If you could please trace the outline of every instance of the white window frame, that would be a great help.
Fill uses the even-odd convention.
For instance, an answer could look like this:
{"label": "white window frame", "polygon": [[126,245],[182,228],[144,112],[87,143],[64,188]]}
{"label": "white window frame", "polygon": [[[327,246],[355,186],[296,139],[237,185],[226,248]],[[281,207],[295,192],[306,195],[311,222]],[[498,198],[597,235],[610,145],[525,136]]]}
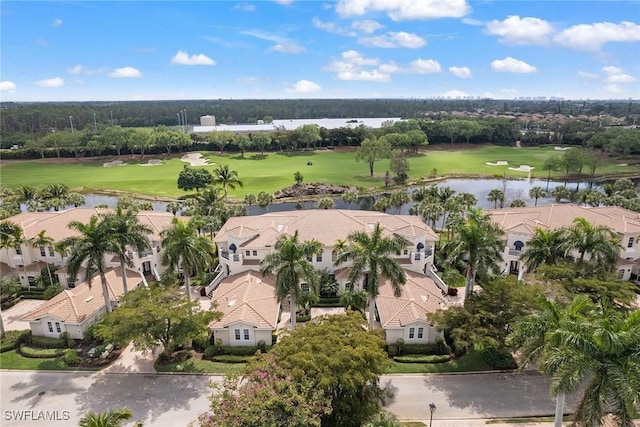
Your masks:
{"label": "white window frame", "polygon": [[41,257],[46,257],[46,249],[44,245],[43,245],[39,246],[39,248]]}
{"label": "white window frame", "polygon": [[56,329],[57,333],[61,333],[62,332],[60,323],[59,322],[55,322]]}
{"label": "white window frame", "polygon": [[415,335],[415,329],[414,327],[410,327],[409,330],[409,339],[414,339]]}
{"label": "white window frame", "polygon": [[250,339],[250,334],[249,329],[243,329],[243,336],[244,340],[249,341]]}
{"label": "white window frame", "polygon": [[235,340],[238,341],[242,338],[239,337],[241,337],[240,333],[240,329],[234,329],[234,332]]}
{"label": "white window frame", "polygon": [[627,248],[632,248],[635,242],[635,240],[633,236],[631,237],[630,237],[628,241]]}
{"label": "white window frame", "polygon": [[422,339],[424,335],[424,329],[423,327],[419,327],[418,330],[417,338],[420,339]]}
{"label": "white window frame", "polygon": [[47,324],[48,328],[50,333],[53,333],[53,326],[52,322],[48,321]]}
{"label": "white window frame", "polygon": [[49,254],[50,257],[54,257],[55,255],[55,250],[53,246],[49,246],[48,248]]}

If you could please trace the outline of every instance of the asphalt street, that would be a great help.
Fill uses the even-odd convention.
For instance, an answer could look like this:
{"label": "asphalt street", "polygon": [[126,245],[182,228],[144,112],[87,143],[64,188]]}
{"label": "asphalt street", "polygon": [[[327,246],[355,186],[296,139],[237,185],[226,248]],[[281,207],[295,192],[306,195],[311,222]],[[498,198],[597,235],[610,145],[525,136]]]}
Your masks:
{"label": "asphalt street", "polygon": [[[133,421],[143,420],[146,426],[184,426],[197,419],[198,414],[208,409],[210,390],[206,385],[211,381],[220,381],[220,376],[110,373],[0,371],[1,426],[61,426],[77,425],[78,420],[90,409],[97,412],[127,406],[133,410]],[[461,420],[467,420],[553,414],[555,400],[549,394],[549,380],[534,372],[451,375],[391,375],[382,377],[382,383],[391,387],[396,395],[386,408],[403,420],[429,420],[428,404],[433,402],[437,409],[434,415],[434,426],[438,420]],[[573,405],[575,400],[568,398],[567,405]]]}

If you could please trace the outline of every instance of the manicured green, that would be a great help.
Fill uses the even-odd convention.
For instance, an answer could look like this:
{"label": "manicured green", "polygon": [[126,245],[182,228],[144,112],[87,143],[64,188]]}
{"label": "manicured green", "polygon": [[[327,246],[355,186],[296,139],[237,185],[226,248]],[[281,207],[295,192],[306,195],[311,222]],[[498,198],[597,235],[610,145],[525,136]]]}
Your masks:
{"label": "manicured green", "polygon": [[20,346],[20,352],[23,356],[31,358],[53,358],[63,355],[65,350],[58,348],[40,348],[32,347],[24,344]]}
{"label": "manicured green", "polygon": [[[237,153],[220,155],[212,152],[203,152],[203,156],[209,160],[210,165],[204,167],[212,172],[220,164],[229,164],[230,170],[236,170],[245,187],[229,191],[229,197],[239,199],[250,193],[256,194],[262,191],[272,193],[277,190],[294,184],[294,173],[300,171],[304,177],[304,182],[320,182],[351,185],[372,189],[384,187],[383,180],[385,171],[389,169],[389,159],[383,159],[376,162],[374,168],[374,177],[369,177],[368,164],[355,162],[355,150],[336,151],[326,150],[317,152],[307,151],[288,153],[268,153],[263,157],[258,153],[246,153],[244,159]],[[78,161],[70,159],[64,164],[29,161],[9,163],[1,167],[3,185],[14,188],[26,185],[40,186],[48,182],[58,182],[86,192],[105,191],[117,191],[162,197],[175,197],[187,194],[177,188],[177,178],[186,163],[177,158],[166,158],[160,154],[144,158],[140,163],[146,163],[149,158],[163,158],[163,165],[143,167],[130,161],[126,166],[102,167],[113,158],[103,158],[90,161]],[[526,172],[509,171],[508,167],[518,167],[521,163],[535,167],[532,176],[538,178],[546,178],[546,173],[541,167],[543,160],[552,155],[562,155],[562,151],[557,151],[552,147],[517,148],[507,147],[481,146],[477,148],[461,150],[442,150],[429,147],[419,155],[409,158],[410,167],[409,180],[414,182],[428,177],[435,167],[439,176],[447,175],[464,176],[474,175],[501,176],[505,173],[511,178],[522,178],[528,176]],[[639,173],[640,169],[638,165],[618,166],[617,159],[609,158],[605,166],[599,167],[596,172],[602,174]],[[509,166],[488,166],[485,162],[495,162],[499,160],[508,161]],[[312,161],[312,165],[307,165],[307,161]]]}
{"label": "manicured green", "polygon": [[15,350],[7,352],[0,353],[0,369],[33,370],[81,370],[94,371],[99,369],[91,368],[84,368],[70,367],[60,358],[27,358],[22,356]]}
{"label": "manicured green", "polygon": [[30,335],[30,330],[10,330],[5,332],[5,336],[0,341],[0,352],[4,352],[13,350],[19,348],[20,344],[27,341]]}
{"label": "manicured green", "polygon": [[215,362],[204,360],[190,359],[185,361],[164,365],[155,364],[155,368],[157,372],[179,372],[202,373],[235,374],[241,372],[246,364],[244,363],[225,363]]}
{"label": "manicured green", "polygon": [[481,353],[475,351],[471,351],[459,359],[444,363],[426,363],[422,364],[418,363],[402,363],[392,362],[391,367],[387,369],[386,373],[390,374],[399,373],[397,374],[412,373],[436,373],[459,372],[467,372],[492,370],[492,368],[483,358]]}

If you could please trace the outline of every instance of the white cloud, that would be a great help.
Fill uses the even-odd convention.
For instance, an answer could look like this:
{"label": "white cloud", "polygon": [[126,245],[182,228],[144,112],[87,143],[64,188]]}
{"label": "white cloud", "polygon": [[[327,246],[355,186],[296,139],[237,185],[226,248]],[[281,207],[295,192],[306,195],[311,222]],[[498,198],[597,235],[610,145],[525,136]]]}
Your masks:
{"label": "white cloud", "polygon": [[636,81],[636,78],[628,74],[613,74],[615,75],[610,75],[605,78],[605,82],[610,83],[631,83]]}
{"label": "white cloud", "polygon": [[17,88],[16,84],[14,82],[10,81],[0,81],[0,92],[2,92],[15,93]]}
{"label": "white cloud", "polygon": [[339,80],[356,81],[364,81],[383,82],[387,82],[391,81],[391,76],[387,73],[382,72],[378,70],[366,71],[368,70],[359,70],[355,71],[348,71],[340,72],[336,75]]}
{"label": "white cloud", "polygon": [[384,35],[364,37],[358,38],[358,43],[369,47],[390,48],[397,48],[399,47],[416,49],[426,45],[426,41],[421,37],[413,33],[401,32],[389,32]]}
{"label": "white cloud", "polygon": [[456,90],[450,90],[442,94],[444,95],[442,96],[455,98],[460,97],[464,97],[468,96],[468,94],[462,91]]}
{"label": "white cloud", "polygon": [[509,44],[522,45],[528,45],[545,44],[549,42],[549,37],[554,31],[552,26],[546,21],[538,18],[530,17],[520,18],[518,15],[509,16],[503,21],[493,20],[486,24],[485,34],[499,36],[500,42]]}
{"label": "white cloud", "polygon": [[602,68],[602,71],[609,75],[618,74],[620,74],[624,72],[625,71],[621,68],[613,66],[606,66]]}
{"label": "white cloud", "polygon": [[360,53],[354,50],[350,50],[342,53],[341,56],[343,59],[351,63],[359,65],[377,65],[379,62],[379,60],[375,58],[367,58],[363,57]]}
{"label": "white cloud", "polygon": [[525,62],[511,57],[506,58],[501,60],[496,60],[492,61],[491,66],[492,69],[497,72],[524,73],[532,73],[537,71],[537,68]]}
{"label": "white cloud", "polygon": [[312,81],[306,80],[300,80],[293,85],[294,86],[284,88],[287,93],[303,94],[314,93],[322,90],[321,86],[317,84]]}
{"label": "white cloud", "polygon": [[436,61],[432,59],[425,60],[423,59],[418,59],[411,62],[410,66],[407,72],[411,73],[422,74],[436,73],[441,72],[441,68],[440,64]]}
{"label": "white cloud", "polygon": [[304,52],[305,48],[295,43],[285,43],[281,44],[276,44],[270,47],[269,50],[277,52],[293,54],[298,54]]}
{"label": "white cloud", "polygon": [[573,26],[562,31],[554,38],[559,44],[576,49],[585,50],[597,51],[605,44],[609,42],[631,42],[640,41],[640,25],[630,22],[622,22],[618,24],[610,22],[601,22],[592,24],[582,24]]}
{"label": "white cloud", "polygon": [[293,3],[295,1],[293,0],[272,0],[279,4],[284,5],[289,5]]}
{"label": "white cloud", "polygon": [[249,3],[243,2],[241,3],[239,3],[234,6],[234,9],[237,10],[248,12],[252,12],[256,10],[255,5]]}
{"label": "white cloud", "polygon": [[449,71],[457,77],[465,79],[473,77],[472,76],[471,70],[467,67],[461,67],[451,66],[453,67],[449,67]]}
{"label": "white cloud", "polygon": [[599,75],[594,73],[581,71],[578,71],[577,74],[580,77],[588,79],[598,79],[599,77]]}
{"label": "white cloud", "polygon": [[203,54],[196,54],[189,56],[187,52],[182,51],[178,51],[175,56],[171,57],[171,63],[181,65],[215,65],[215,61]]}
{"label": "white cloud", "polygon": [[354,21],[351,26],[355,29],[363,33],[368,34],[372,33],[381,28],[383,28],[383,25],[374,20],[362,20],[360,21]]}
{"label": "white cloud", "polygon": [[344,36],[348,36],[353,37],[357,35],[357,33],[346,28],[342,27],[337,24],[333,22],[326,22],[322,21],[316,17],[312,18],[312,23],[315,28],[321,29],[327,31],[327,32]]}
{"label": "white cloud", "polygon": [[615,84],[604,85],[605,90],[608,92],[617,94],[618,93],[622,93],[623,91],[621,87],[619,85]]}
{"label": "white cloud", "polygon": [[474,26],[485,26],[485,22],[480,20],[466,17],[464,18],[462,18],[461,21],[464,24]]}
{"label": "white cloud", "polygon": [[57,27],[63,24],[63,20],[61,19],[55,19],[53,22],[53,26],[56,27]]}
{"label": "white cloud", "polygon": [[68,74],[77,75],[83,74],[84,75],[95,75],[104,72],[104,69],[98,68],[100,69],[91,69],[81,66],[83,65],[78,64],[66,70]]}
{"label": "white cloud", "polygon": [[55,78],[46,79],[35,82],[34,85],[41,87],[52,88],[56,88],[65,86],[64,85],[64,81],[63,79],[59,77],[55,77]]}
{"label": "white cloud", "polygon": [[127,67],[119,68],[115,70],[111,73],[110,72],[109,77],[114,78],[137,78],[141,77],[141,72],[137,69],[129,66]]}
{"label": "white cloud", "polygon": [[418,1],[414,0],[340,0],[336,6],[336,11],[341,17],[361,16],[371,12],[384,12],[394,21],[431,19],[442,18],[459,18],[464,16],[470,12],[470,7],[465,0],[422,0]]}

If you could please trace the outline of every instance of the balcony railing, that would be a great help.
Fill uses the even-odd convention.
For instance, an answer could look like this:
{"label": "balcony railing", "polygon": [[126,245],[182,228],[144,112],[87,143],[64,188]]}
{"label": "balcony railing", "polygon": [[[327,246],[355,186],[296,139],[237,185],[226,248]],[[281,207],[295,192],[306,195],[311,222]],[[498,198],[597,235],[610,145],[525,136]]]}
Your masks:
{"label": "balcony railing", "polygon": [[521,250],[513,249],[509,249],[509,255],[514,256],[519,256],[521,255],[523,251]]}

